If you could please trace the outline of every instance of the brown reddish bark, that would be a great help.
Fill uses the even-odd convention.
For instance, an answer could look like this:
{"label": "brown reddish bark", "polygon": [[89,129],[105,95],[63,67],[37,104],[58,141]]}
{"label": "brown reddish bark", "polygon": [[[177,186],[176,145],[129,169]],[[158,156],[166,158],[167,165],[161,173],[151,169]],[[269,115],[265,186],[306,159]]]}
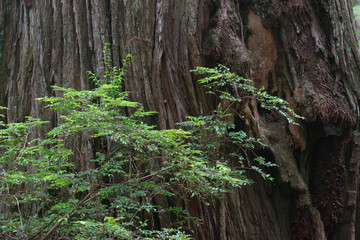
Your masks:
{"label": "brown reddish bark", "polygon": [[[193,200],[186,204],[192,214],[202,218],[206,224],[195,230],[195,238],[203,239],[355,239],[358,164],[360,143],[355,128],[358,123],[360,91],[360,62],[350,0],[318,0],[273,0],[198,0],[143,0],[126,1],[110,0],[46,0],[42,1],[20,0],[5,0],[0,3],[0,73],[2,81],[0,88],[0,104],[10,107],[7,113],[8,121],[19,121],[26,115],[38,116],[52,121],[55,126],[58,116],[52,116],[33,99],[54,94],[49,87],[54,84],[79,89],[91,88],[86,71],[91,70],[101,75],[100,65],[104,43],[111,42],[113,60],[117,66],[127,53],[133,54],[125,88],[131,91],[131,98],[143,103],[146,108],[158,111],[158,116],[151,121],[157,122],[160,128],[172,128],[187,115],[196,115],[208,112],[212,107],[212,102],[190,73],[190,69],[201,65],[212,66],[216,63],[224,63],[239,74],[254,80],[256,87],[264,86],[270,93],[285,98],[297,112],[307,118],[297,126],[289,126],[286,121],[274,113],[263,112],[252,102],[236,110],[241,111],[246,117],[244,122],[234,120],[236,125],[245,127],[252,135],[263,138],[268,145],[265,155],[280,166],[274,172],[275,182],[271,183],[256,178],[257,184],[236,190],[220,201],[215,199],[210,207]],[[92,150],[86,136],[76,142],[77,156],[81,170],[88,168]]]}

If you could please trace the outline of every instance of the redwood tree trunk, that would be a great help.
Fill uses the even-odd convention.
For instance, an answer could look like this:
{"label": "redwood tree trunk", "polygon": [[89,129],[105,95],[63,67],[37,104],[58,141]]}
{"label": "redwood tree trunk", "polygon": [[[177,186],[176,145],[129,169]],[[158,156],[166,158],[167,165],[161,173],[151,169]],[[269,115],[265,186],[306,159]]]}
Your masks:
{"label": "redwood tree trunk", "polygon": [[[208,112],[212,107],[212,101],[196,83],[196,79],[189,71],[197,66],[213,66],[217,63],[225,64],[240,75],[253,79],[257,87],[263,86],[272,94],[285,98],[297,112],[307,118],[297,126],[289,126],[286,120],[276,114],[263,111],[253,101],[237,110],[246,116],[245,120],[234,119],[235,124],[248,130],[251,135],[263,138],[269,148],[261,151],[268,159],[277,163],[279,167],[273,170],[274,182],[265,182],[254,175],[257,184],[234,190],[234,194],[226,195],[221,201],[214,199],[212,205],[206,206],[194,199],[185,202],[192,215],[203,218],[204,225],[195,229],[195,239],[355,239],[355,232],[360,237],[360,231],[355,214],[358,200],[358,162],[360,158],[360,136],[356,128],[359,122],[360,76],[360,60],[350,0],[181,0],[103,0],[3,0],[0,5],[0,74],[2,81],[0,85],[0,104],[8,107],[7,118],[9,122],[22,120],[24,116],[29,115],[50,119],[55,126],[58,120],[33,99],[54,94],[49,87],[54,84],[79,89],[87,89],[91,87],[86,71],[90,70],[101,75],[101,62],[103,45],[107,42],[111,43],[114,64],[119,65],[128,52],[133,55],[127,76],[126,89],[131,91],[131,98],[144,104],[147,109],[159,111],[155,121],[162,128],[172,128],[187,115],[198,115]],[[92,150],[85,136],[76,142],[79,169],[88,169]]]}

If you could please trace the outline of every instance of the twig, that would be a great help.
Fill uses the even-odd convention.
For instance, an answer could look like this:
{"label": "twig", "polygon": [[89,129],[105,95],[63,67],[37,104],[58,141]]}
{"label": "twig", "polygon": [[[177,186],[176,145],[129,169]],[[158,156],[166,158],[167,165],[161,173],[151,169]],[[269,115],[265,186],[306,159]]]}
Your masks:
{"label": "twig", "polygon": [[87,194],[75,207],[76,208],[71,209],[63,215],[60,219],[45,235],[42,239],[43,240],[44,240],[48,239],[53,232],[60,226],[62,222],[65,218],[68,215],[72,212],[77,209],[81,206],[95,197],[97,195],[91,195],[96,193],[97,189],[95,189]]}
{"label": "twig", "polygon": [[17,195],[13,195],[14,198],[16,199],[17,205],[18,210],[20,218],[20,223],[22,227],[22,230],[20,231],[24,232],[25,236],[26,234],[23,229],[25,229],[23,227],[22,214],[21,213],[19,201],[17,197],[15,196]]}
{"label": "twig", "polygon": [[25,140],[23,146],[18,155],[12,164],[7,168],[7,172],[11,170],[12,167],[17,161],[22,154],[25,149],[28,142],[28,139],[32,125],[31,127],[31,122],[29,119],[29,128],[27,133],[25,137]]}
{"label": "twig", "polygon": [[19,211],[20,219],[20,223],[23,228],[23,223],[21,215],[21,209],[20,211],[19,201],[17,197],[15,196],[17,195],[13,195],[14,198],[16,199],[18,211]]}

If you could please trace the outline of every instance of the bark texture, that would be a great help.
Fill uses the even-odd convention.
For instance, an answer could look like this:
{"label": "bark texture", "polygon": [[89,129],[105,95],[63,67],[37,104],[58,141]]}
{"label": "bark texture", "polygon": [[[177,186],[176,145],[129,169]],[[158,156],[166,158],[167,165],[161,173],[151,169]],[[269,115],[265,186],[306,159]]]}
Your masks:
{"label": "bark texture", "polygon": [[[286,120],[276,114],[258,109],[256,103],[251,102],[238,108],[246,117],[244,121],[234,120],[237,126],[246,128],[253,136],[262,137],[269,147],[261,152],[280,167],[274,170],[275,183],[265,182],[255,176],[257,183],[225,196],[222,201],[213,199],[213,205],[205,206],[195,199],[185,202],[192,215],[203,218],[204,225],[195,229],[195,239],[355,239],[355,235],[360,236],[360,228],[356,214],[358,204],[358,162],[360,158],[360,138],[357,130],[359,111],[360,89],[360,60],[350,0],[130,0],[43,0],[3,0],[0,4],[0,104],[9,107],[7,117],[9,122],[22,120],[24,116],[31,115],[51,120],[55,126],[58,119],[47,112],[35,99],[39,97],[52,95],[51,84],[82,89],[91,88],[86,72],[90,70],[101,75],[100,65],[104,43],[111,43],[114,64],[119,65],[128,52],[133,55],[127,78],[126,89],[131,91],[131,98],[144,104],[147,109],[160,112],[154,120],[161,128],[172,128],[187,115],[196,115],[206,113],[213,107],[212,101],[196,83],[196,79],[189,71],[197,66],[212,66],[216,63],[223,63],[241,75],[253,79],[256,86],[264,86],[270,93],[285,98],[297,112],[307,118],[297,126],[289,126]],[[81,136],[74,144],[80,169],[88,169],[92,148],[86,136]]]}

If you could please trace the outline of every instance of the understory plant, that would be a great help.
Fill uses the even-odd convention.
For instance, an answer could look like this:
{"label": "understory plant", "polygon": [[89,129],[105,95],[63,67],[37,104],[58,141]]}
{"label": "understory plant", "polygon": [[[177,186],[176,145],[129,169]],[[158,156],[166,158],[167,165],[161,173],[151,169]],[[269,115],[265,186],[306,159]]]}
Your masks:
{"label": "understory plant", "polygon": [[[207,116],[189,116],[185,122],[179,123],[179,129],[159,129],[155,126],[146,124],[145,120],[157,113],[144,110],[141,104],[129,100],[129,91],[123,91],[125,71],[129,61],[129,57],[123,61],[123,68],[113,67],[110,58],[108,46],[104,50],[104,76],[99,79],[90,72],[89,77],[96,85],[95,89],[82,91],[56,86],[52,88],[58,92],[57,97],[46,97],[39,99],[60,118],[59,124],[43,136],[39,134],[39,129],[46,129],[49,123],[36,118],[28,117],[23,123],[10,123],[0,122],[0,170],[0,209],[0,238],[6,239],[191,239],[191,224],[201,224],[200,219],[193,218],[178,200],[196,197],[206,204],[211,197],[218,197],[236,187],[241,187],[252,182],[247,175],[247,170],[255,171],[266,179],[272,179],[263,168],[275,165],[251,152],[257,144],[263,145],[260,140],[250,137],[242,130],[236,130],[235,125],[229,121],[231,105],[251,98],[257,100],[262,107],[279,111],[293,123],[293,117],[299,118],[288,106],[287,102],[279,98],[268,95],[263,89],[258,90],[251,85],[251,81],[238,76],[222,65],[215,68],[196,68],[194,72],[204,77],[198,81],[220,100],[226,100],[227,107],[220,101],[216,109]],[[91,150],[86,159],[80,160],[76,145],[77,141],[82,141]],[[87,165],[85,169],[79,167],[79,161],[86,161]]]}

